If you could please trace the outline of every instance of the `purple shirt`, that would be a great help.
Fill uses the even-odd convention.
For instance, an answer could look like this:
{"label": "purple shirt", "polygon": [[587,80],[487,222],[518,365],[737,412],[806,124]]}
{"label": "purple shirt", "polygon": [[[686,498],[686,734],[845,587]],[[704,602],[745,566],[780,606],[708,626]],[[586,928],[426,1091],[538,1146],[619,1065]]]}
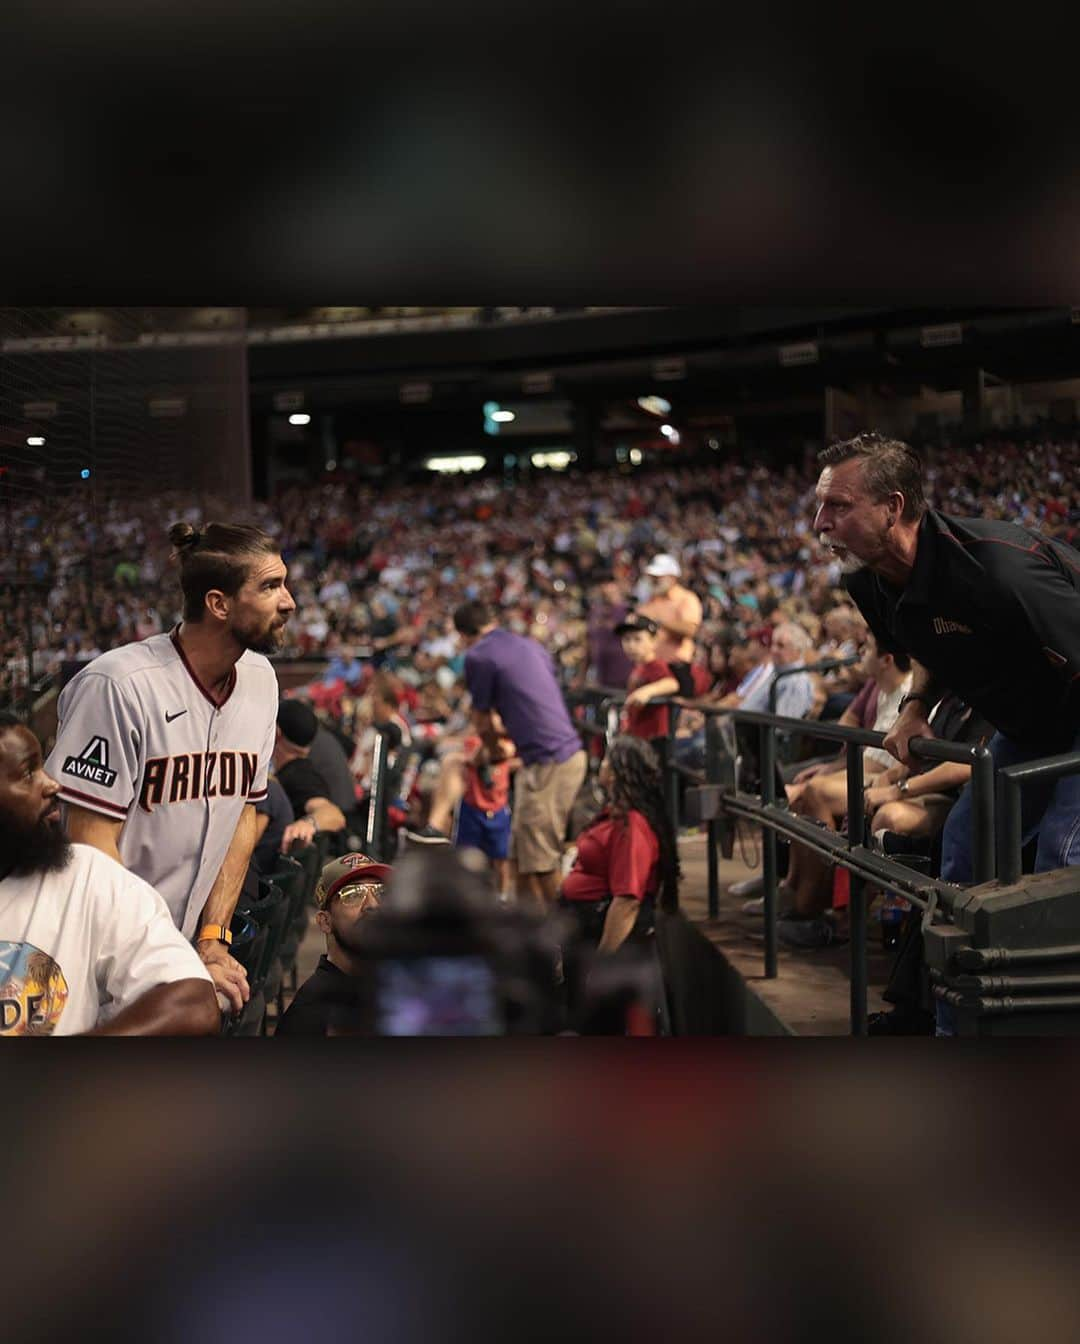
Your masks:
{"label": "purple shirt", "polygon": [[587,633],[589,660],[597,681],[603,687],[624,688],[630,675],[632,664],[623,651],[621,638],[614,633],[614,628],[625,618],[628,608],[626,604],[620,603],[611,606],[602,605],[590,615]]}
{"label": "purple shirt", "polygon": [[582,748],[581,740],[569,716],[548,653],[535,640],[497,628],[481,638],[465,655],[465,680],[474,708],[481,711],[496,709],[525,764],[565,761]]}

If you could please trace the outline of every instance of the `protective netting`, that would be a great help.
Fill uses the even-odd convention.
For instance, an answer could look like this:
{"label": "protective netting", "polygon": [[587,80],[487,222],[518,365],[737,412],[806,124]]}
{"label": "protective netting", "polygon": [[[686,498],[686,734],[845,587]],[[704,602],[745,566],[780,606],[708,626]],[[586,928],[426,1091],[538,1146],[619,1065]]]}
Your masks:
{"label": "protective netting", "polygon": [[49,308],[0,308],[0,706],[23,708],[33,701],[33,684],[93,651],[72,646],[68,631],[85,628],[84,610],[105,607],[118,640],[138,636],[142,598],[164,575],[168,524],[178,518],[237,513],[251,503],[244,309],[110,308],[81,313]]}

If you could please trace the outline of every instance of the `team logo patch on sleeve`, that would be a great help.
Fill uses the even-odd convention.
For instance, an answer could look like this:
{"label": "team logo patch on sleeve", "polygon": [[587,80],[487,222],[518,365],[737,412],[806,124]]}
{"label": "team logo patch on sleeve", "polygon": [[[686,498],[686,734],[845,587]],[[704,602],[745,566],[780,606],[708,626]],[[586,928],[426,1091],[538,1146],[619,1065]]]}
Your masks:
{"label": "team logo patch on sleeve", "polygon": [[109,768],[109,748],[106,739],[100,736],[94,736],[78,756],[70,756],[66,759],[62,768],[64,772],[86,781],[108,788],[113,786],[118,774]]}

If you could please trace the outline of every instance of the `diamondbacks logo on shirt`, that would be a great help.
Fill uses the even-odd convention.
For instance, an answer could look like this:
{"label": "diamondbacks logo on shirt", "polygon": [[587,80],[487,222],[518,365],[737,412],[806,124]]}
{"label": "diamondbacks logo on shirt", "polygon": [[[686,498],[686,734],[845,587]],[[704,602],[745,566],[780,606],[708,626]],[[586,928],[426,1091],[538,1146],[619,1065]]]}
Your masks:
{"label": "diamondbacks logo on shirt", "polygon": [[61,968],[50,955],[28,943],[0,941],[0,1036],[49,1035],[53,1033],[67,1002],[69,990]]}
{"label": "diamondbacks logo on shirt", "polygon": [[934,617],[932,623],[934,632],[939,635],[954,633],[965,634],[969,635],[974,633],[971,628],[958,622],[940,617]]}
{"label": "diamondbacks logo on shirt", "polygon": [[106,739],[100,736],[94,736],[78,756],[70,756],[66,759],[62,768],[64,772],[86,781],[108,788],[112,787],[117,777],[116,771],[109,769],[109,748]]}

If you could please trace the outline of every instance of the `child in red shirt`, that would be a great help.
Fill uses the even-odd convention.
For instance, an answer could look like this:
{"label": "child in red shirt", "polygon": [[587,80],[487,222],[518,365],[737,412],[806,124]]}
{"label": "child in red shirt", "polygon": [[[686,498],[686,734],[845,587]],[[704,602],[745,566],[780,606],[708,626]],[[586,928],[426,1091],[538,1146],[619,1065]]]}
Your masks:
{"label": "child in red shirt", "polygon": [[623,728],[627,733],[650,741],[662,762],[666,747],[669,719],[668,706],[653,706],[650,702],[656,698],[680,694],[681,686],[669,663],[655,657],[659,627],[652,619],[631,612],[616,628],[625,653],[633,665],[628,681],[628,693],[625,703]]}
{"label": "child in red shirt", "polygon": [[487,855],[493,867],[499,901],[506,904],[511,898],[509,847],[511,824],[509,803],[511,773],[518,763],[515,744],[505,733],[500,720],[494,715],[499,733],[500,758],[496,761],[477,734],[465,738],[465,790],[459,809],[454,841],[457,846],[475,848]]}

